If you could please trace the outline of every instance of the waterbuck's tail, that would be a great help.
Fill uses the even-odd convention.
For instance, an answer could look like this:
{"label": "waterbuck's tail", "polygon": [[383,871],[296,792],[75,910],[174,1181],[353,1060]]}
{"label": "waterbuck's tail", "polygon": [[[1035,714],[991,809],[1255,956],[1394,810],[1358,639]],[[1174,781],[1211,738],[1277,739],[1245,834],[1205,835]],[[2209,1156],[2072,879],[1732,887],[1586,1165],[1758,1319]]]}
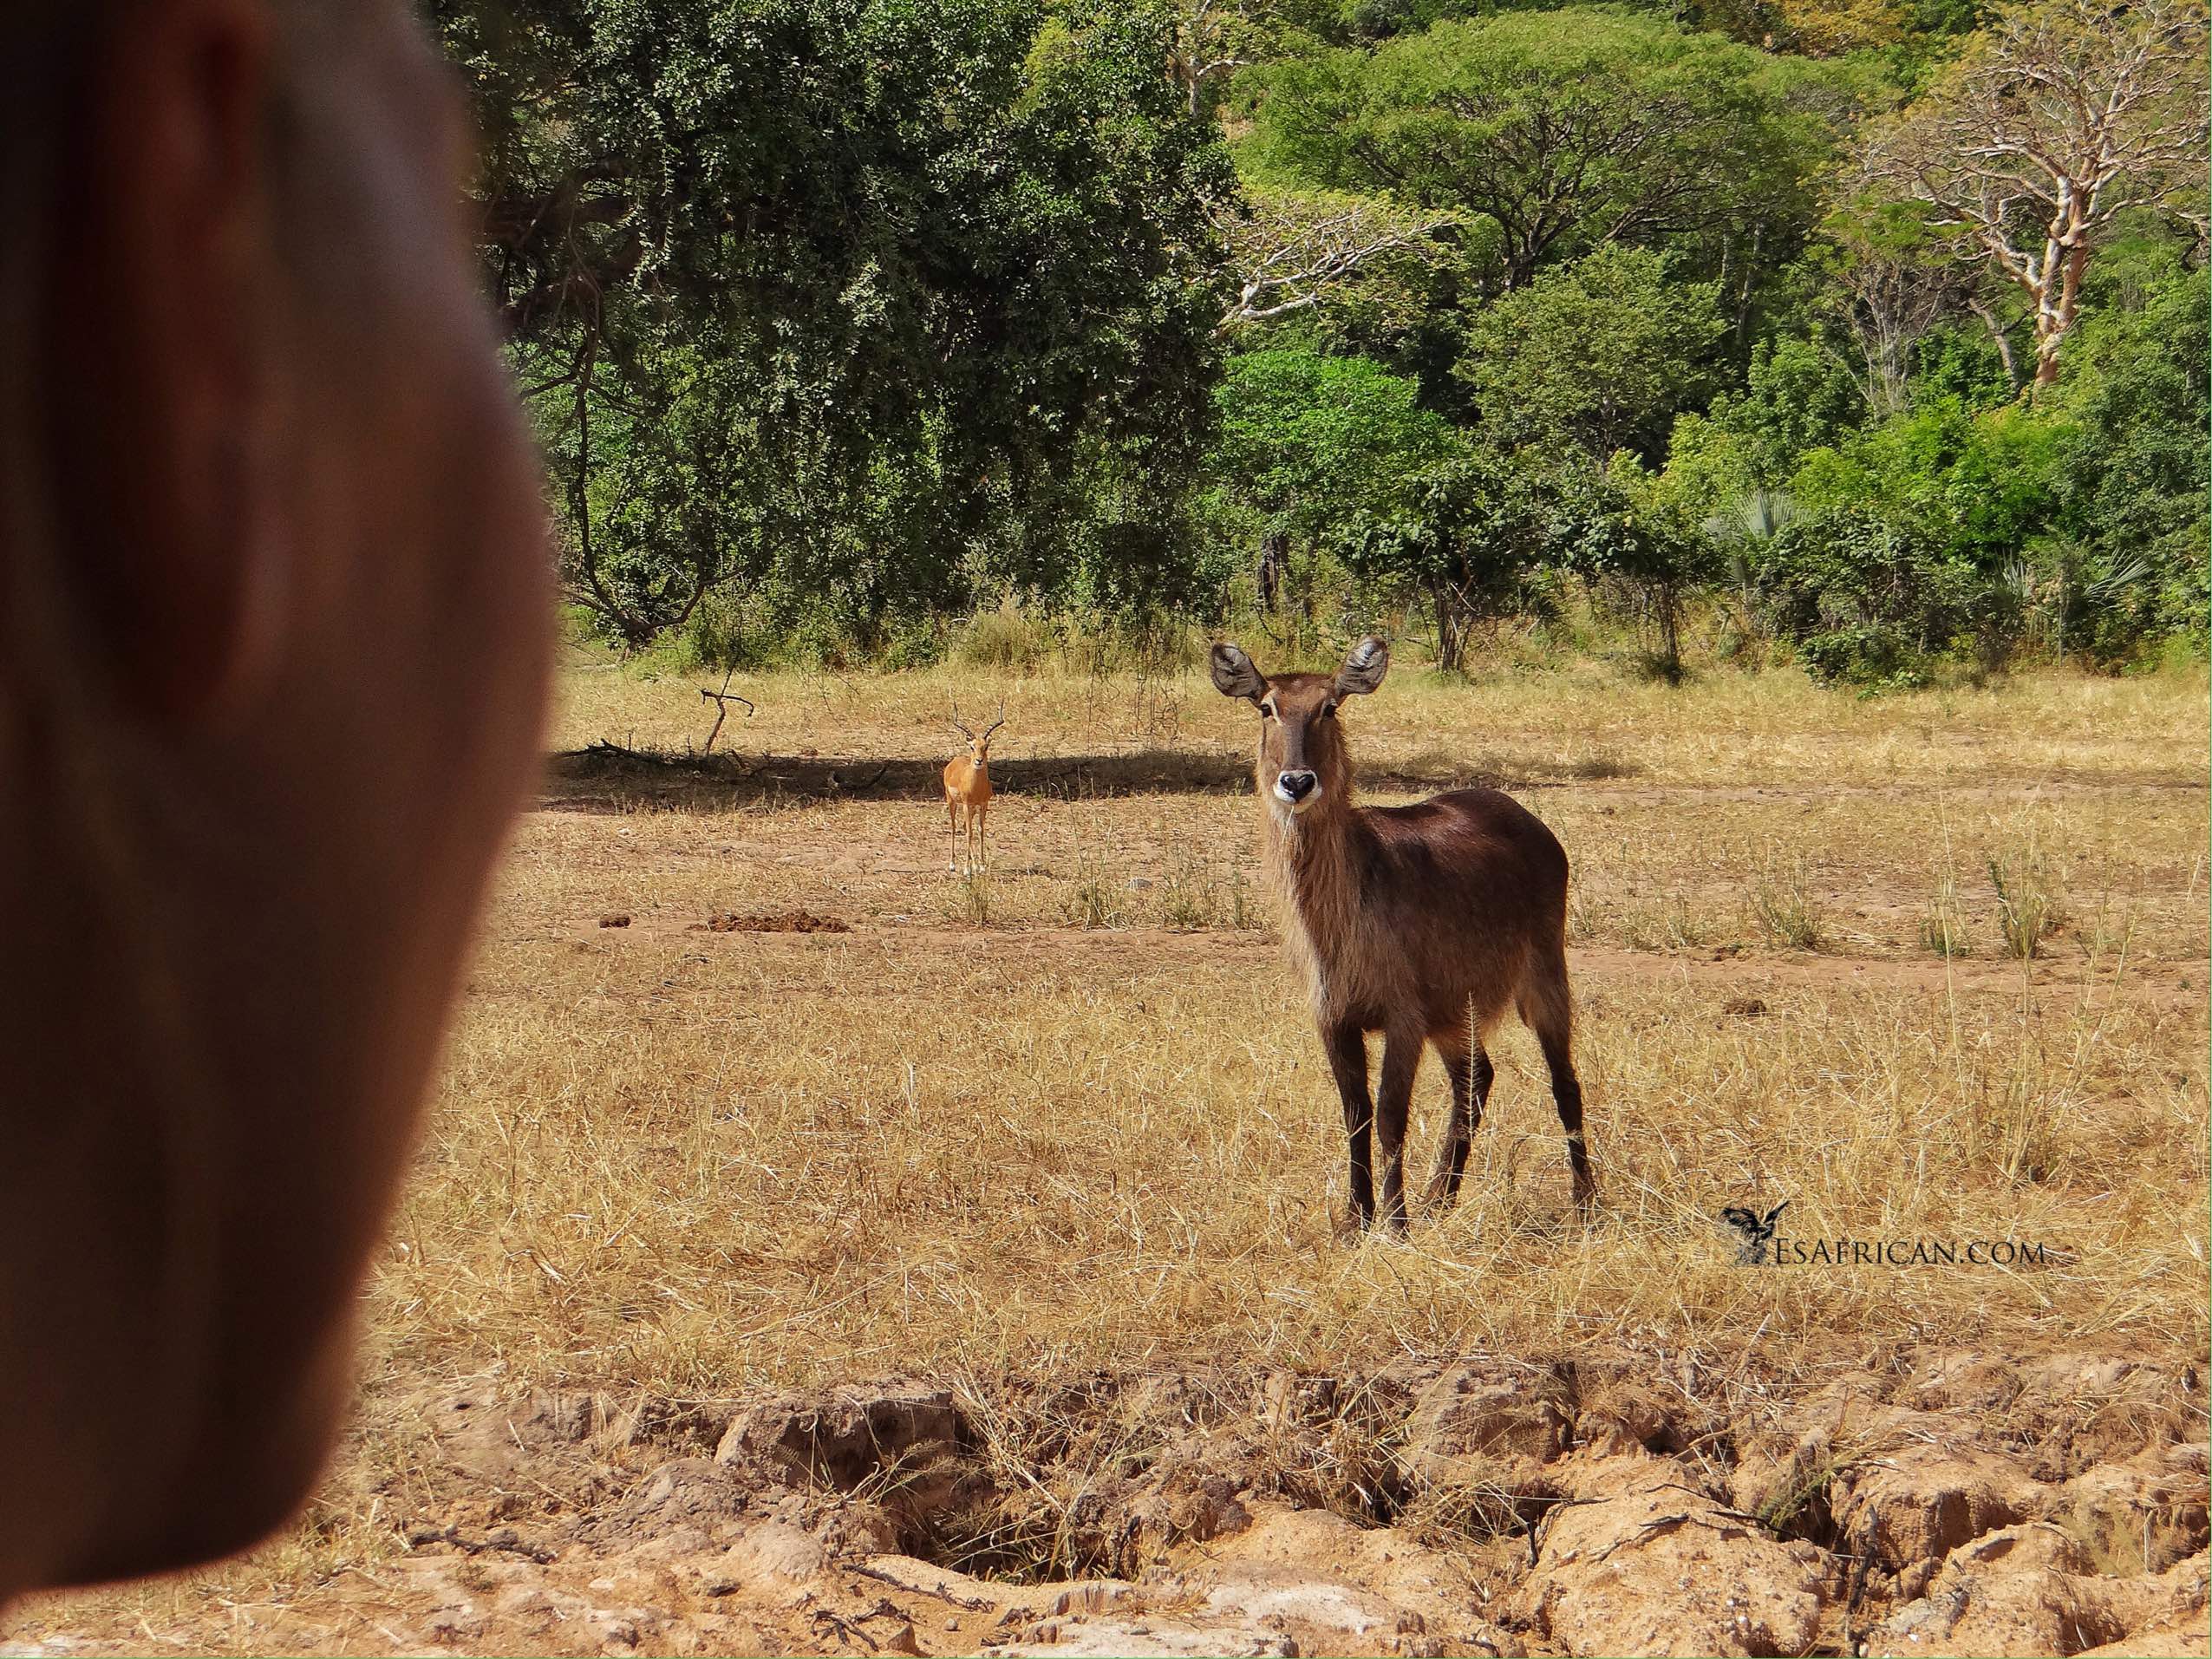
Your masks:
{"label": "waterbuck's tail", "polygon": [[1550,1061],[1555,1043],[1563,1053],[1571,1046],[1574,1019],[1573,999],[1567,966],[1563,921],[1556,930],[1547,929],[1531,945],[1517,998],[1517,1009],[1522,1020],[1538,1038]]}

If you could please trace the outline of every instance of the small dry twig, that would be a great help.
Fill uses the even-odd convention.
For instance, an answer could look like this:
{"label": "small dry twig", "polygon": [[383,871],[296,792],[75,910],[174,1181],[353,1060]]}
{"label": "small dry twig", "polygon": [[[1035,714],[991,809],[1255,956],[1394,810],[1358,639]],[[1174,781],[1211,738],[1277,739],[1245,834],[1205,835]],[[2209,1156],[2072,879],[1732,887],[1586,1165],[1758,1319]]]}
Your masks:
{"label": "small dry twig", "polygon": [[748,719],[755,713],[755,706],[750,700],[728,690],[734,669],[726,673],[722,688],[717,691],[700,687],[699,693],[702,699],[714,702],[717,707],[717,714],[713,726],[702,747],[701,754],[710,753],[727,717],[728,706],[732,702],[743,703]]}

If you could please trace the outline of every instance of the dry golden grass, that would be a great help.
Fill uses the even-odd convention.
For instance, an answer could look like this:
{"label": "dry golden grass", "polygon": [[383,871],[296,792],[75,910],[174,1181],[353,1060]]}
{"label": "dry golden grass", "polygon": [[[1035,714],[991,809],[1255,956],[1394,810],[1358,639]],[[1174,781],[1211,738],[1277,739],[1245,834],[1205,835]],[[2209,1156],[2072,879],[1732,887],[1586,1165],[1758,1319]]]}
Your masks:
{"label": "dry golden grass", "polygon": [[[2072,1337],[2197,1343],[2202,1338],[2204,689],[2201,680],[2026,679],[1997,689],[1859,702],[1778,673],[1669,691],[1583,673],[1463,687],[1406,676],[1352,717],[1365,769],[1407,785],[1500,776],[1557,827],[1576,860],[1582,1047],[1608,1214],[1589,1237],[1566,1229],[1561,1146],[1531,1045],[1513,1035],[1461,1207],[1403,1244],[1336,1243],[1341,1133],[1312,1035],[1269,944],[1242,770],[1250,716],[1198,680],[779,677],[741,685],[760,712],[735,730],[742,765],[708,774],[564,767],[518,845],[415,1183],[372,1295],[380,1369],[480,1368],[692,1392],[880,1370],[1120,1365],[1230,1350],[1310,1365],[1405,1347],[1554,1345],[1610,1334],[1700,1346]],[[1727,1259],[1717,1206],[1786,1195],[1803,1236],[1980,1236],[2050,1242],[2068,1259],[2030,1273],[1739,1274]],[[945,708],[1008,693],[990,879],[949,879],[942,812],[922,794],[948,748]],[[680,751],[709,724],[693,685],[593,668],[569,676],[556,746],[604,738]],[[2032,861],[2072,918],[2026,966],[2006,959],[2003,898],[1981,872]],[[845,918],[854,933],[799,937],[688,931],[708,913],[797,908]],[[1919,924],[1948,880],[1970,956],[1930,953]],[[1824,950],[1778,950],[1761,905],[1811,907]]]}
{"label": "dry golden grass", "polygon": [[[1556,829],[1575,862],[1574,966],[1602,1222],[1570,1227],[1563,1153],[1532,1042],[1511,1032],[1458,1208],[1397,1242],[1341,1238],[1342,1135],[1326,1068],[1269,936],[1245,762],[1252,716],[1192,677],[769,676],[734,683],[759,711],[725,728],[719,769],[558,760],[508,864],[412,1184],[368,1291],[364,1412],[320,1524],[250,1564],[139,1595],[143,1616],[321,1571],[405,1510],[421,1439],[401,1402],[459,1375],[692,1394],[889,1373],[982,1377],[1232,1358],[1317,1368],[1474,1347],[1530,1353],[1626,1341],[1788,1376],[1918,1343],[2202,1351],[2206,1326],[2206,685],[2202,675],[2116,681],[2057,676],[1863,702],[1784,673],[1713,676],[1677,691],[1589,668],[1456,684],[1406,672],[1346,715],[1355,754],[1384,800],[1477,777],[1504,781]],[[1792,1237],[2021,1240],[2051,1246],[2049,1264],[2016,1269],[1740,1269],[1717,1210],[1787,1199]],[[681,753],[709,727],[696,683],[579,661],[565,676],[554,748],[612,741]],[[951,748],[946,708],[1007,697],[989,881],[955,881],[932,776]],[[2029,960],[2011,954],[1991,867],[2040,883],[2059,919]],[[833,915],[852,931],[801,935],[693,931],[714,911]],[[1444,1085],[1424,1068],[1412,1149],[1425,1175]],[[1817,950],[1786,948],[1790,904],[1817,918]],[[1940,905],[1952,953],[1924,937]]]}

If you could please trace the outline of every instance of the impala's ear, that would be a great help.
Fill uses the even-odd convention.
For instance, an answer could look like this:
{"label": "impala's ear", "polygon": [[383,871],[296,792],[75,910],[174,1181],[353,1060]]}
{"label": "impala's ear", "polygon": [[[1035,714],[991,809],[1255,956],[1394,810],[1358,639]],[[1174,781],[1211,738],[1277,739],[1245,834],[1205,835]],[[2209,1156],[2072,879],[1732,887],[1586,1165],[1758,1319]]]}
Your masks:
{"label": "impala's ear", "polygon": [[1339,697],[1374,692],[1381,684],[1389,666],[1388,647],[1381,639],[1372,636],[1363,638],[1349,652],[1336,677],[1334,688]]}
{"label": "impala's ear", "polygon": [[1214,644],[1210,655],[1210,669],[1213,683],[1223,695],[1257,702],[1266,692],[1267,682],[1247,655],[1235,643],[1224,642]]}

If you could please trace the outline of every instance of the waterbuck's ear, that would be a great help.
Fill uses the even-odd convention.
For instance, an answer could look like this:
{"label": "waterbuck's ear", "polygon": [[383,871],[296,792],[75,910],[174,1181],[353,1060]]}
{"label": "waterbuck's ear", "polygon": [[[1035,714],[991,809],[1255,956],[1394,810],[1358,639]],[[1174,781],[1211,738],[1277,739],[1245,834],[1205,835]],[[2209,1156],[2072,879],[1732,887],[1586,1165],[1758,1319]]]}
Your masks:
{"label": "waterbuck's ear", "polygon": [[1336,677],[1334,688],[1339,697],[1374,692],[1381,684],[1389,666],[1388,647],[1381,639],[1370,636],[1360,640],[1349,652]]}
{"label": "waterbuck's ear", "polygon": [[1235,643],[1222,642],[1212,646],[1210,663],[1212,682],[1223,696],[1245,698],[1256,702],[1266,692],[1267,682],[1247,655]]}

